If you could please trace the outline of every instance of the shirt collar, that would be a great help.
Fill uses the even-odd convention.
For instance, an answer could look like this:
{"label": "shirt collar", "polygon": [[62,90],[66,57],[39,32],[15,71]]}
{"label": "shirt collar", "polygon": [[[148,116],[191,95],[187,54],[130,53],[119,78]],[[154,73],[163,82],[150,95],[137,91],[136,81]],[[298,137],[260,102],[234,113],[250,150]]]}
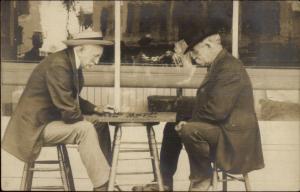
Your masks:
{"label": "shirt collar", "polygon": [[76,70],[77,69],[79,69],[80,65],[80,61],[78,56],[75,50],[73,49],[75,57]]}

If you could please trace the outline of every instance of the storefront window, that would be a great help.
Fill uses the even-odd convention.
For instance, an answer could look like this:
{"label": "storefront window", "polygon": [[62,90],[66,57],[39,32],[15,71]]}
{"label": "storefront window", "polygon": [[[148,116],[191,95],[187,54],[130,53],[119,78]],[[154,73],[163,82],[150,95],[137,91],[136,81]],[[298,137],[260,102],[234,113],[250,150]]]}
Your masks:
{"label": "storefront window", "polygon": [[[35,1],[1,1],[1,59],[20,62],[38,62],[46,56],[65,47],[62,41],[71,37],[74,33],[91,28],[96,31],[101,31],[106,39],[114,40],[114,1],[78,1],[72,0],[50,1]],[[223,34],[223,44],[230,53],[232,38],[231,32],[232,20],[232,1],[121,1],[121,59],[122,65],[162,66],[183,66],[173,61],[172,56],[176,50],[175,42],[194,36],[198,29],[207,27],[201,23],[217,17],[222,19],[228,28]],[[300,34],[300,6],[298,1],[241,1],[239,12],[239,56],[246,66],[300,67]],[[114,45],[106,48],[99,64],[114,64]]]}
{"label": "storefront window", "polygon": [[296,66],[300,67],[300,11],[300,7],[299,2],[287,1],[242,1],[240,8],[241,27],[239,45],[239,52],[241,60],[248,66],[263,66],[286,67]]}
{"label": "storefront window", "polygon": [[[114,39],[114,32],[113,28],[114,22],[114,3],[110,1],[76,1],[72,0],[50,1],[29,1],[1,1],[1,59],[3,60],[24,63],[38,63],[45,57],[50,54],[63,49],[67,47],[62,42],[62,41],[72,37],[72,35],[84,30],[93,29],[102,30],[107,39],[112,40]],[[107,64],[107,62],[113,63],[113,46],[104,49],[105,55],[100,62],[100,64]],[[99,15],[104,5],[110,5],[104,10],[102,15]]]}
{"label": "storefront window", "polygon": [[175,47],[175,43],[183,39],[187,40],[193,37],[201,27],[205,27],[204,22],[216,17],[220,18],[227,26],[229,30],[224,42],[230,50],[231,39],[230,32],[232,16],[232,2],[220,1],[143,1],[137,2],[133,1],[123,1],[122,10],[122,36],[123,44],[122,51],[123,55],[122,59],[123,65],[143,65],[166,66],[183,66],[177,63],[171,58],[176,51]]}

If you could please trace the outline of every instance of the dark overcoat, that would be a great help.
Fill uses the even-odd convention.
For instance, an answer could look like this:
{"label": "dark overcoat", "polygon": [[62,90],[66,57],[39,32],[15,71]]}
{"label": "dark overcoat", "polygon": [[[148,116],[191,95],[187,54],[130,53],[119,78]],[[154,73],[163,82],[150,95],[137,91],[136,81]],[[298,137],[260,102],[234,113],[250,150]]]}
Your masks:
{"label": "dark overcoat", "polygon": [[62,120],[66,123],[74,123],[83,120],[83,114],[89,114],[93,112],[95,105],[81,98],[79,95],[83,85],[83,77],[81,69],[77,70],[76,68],[74,52],[72,48],[69,48],[53,54],[44,59],[33,71],[29,79],[17,106],[7,126],[2,143],[2,148],[19,159],[26,162],[34,160],[38,155],[42,146],[42,142],[39,137],[45,126],[50,122],[56,120]]}
{"label": "dark overcoat", "polygon": [[208,71],[207,75],[200,86],[197,91],[196,102],[193,110],[192,117],[189,121],[201,121],[216,124],[221,128],[221,133],[219,137],[216,152],[216,161],[218,166],[222,169],[231,173],[244,173],[265,167],[264,166],[260,134],[257,118],[254,107],[254,99],[252,86],[248,75],[241,61],[235,58],[225,50],[222,50],[215,60]]}

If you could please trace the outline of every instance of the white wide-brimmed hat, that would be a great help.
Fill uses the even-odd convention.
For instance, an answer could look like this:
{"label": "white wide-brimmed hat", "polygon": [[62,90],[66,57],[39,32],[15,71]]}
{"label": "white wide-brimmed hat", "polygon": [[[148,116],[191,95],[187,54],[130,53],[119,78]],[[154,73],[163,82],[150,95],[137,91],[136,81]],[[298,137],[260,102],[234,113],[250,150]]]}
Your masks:
{"label": "white wide-brimmed hat", "polygon": [[99,45],[104,45],[102,46],[109,45],[113,45],[113,42],[108,40],[104,40],[101,32],[97,32],[88,30],[81,32],[73,35],[73,39],[62,41],[68,46],[77,46],[86,44]]}

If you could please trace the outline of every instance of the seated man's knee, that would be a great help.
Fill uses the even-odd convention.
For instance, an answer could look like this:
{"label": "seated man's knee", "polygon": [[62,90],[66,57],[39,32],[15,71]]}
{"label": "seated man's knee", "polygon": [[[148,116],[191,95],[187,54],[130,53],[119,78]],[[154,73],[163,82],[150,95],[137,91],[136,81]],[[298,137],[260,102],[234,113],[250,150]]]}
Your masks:
{"label": "seated man's knee", "polygon": [[76,123],[76,132],[78,136],[83,137],[84,137],[91,134],[96,134],[96,131],[93,124],[91,122],[85,121],[81,121]]}
{"label": "seated man's knee", "polygon": [[205,136],[205,130],[206,130],[208,125],[207,123],[199,122],[190,122],[188,123],[183,125],[181,131],[180,129],[181,134],[181,138],[185,138],[189,139],[192,138],[196,138],[202,140],[203,138],[202,139],[203,133]]}

